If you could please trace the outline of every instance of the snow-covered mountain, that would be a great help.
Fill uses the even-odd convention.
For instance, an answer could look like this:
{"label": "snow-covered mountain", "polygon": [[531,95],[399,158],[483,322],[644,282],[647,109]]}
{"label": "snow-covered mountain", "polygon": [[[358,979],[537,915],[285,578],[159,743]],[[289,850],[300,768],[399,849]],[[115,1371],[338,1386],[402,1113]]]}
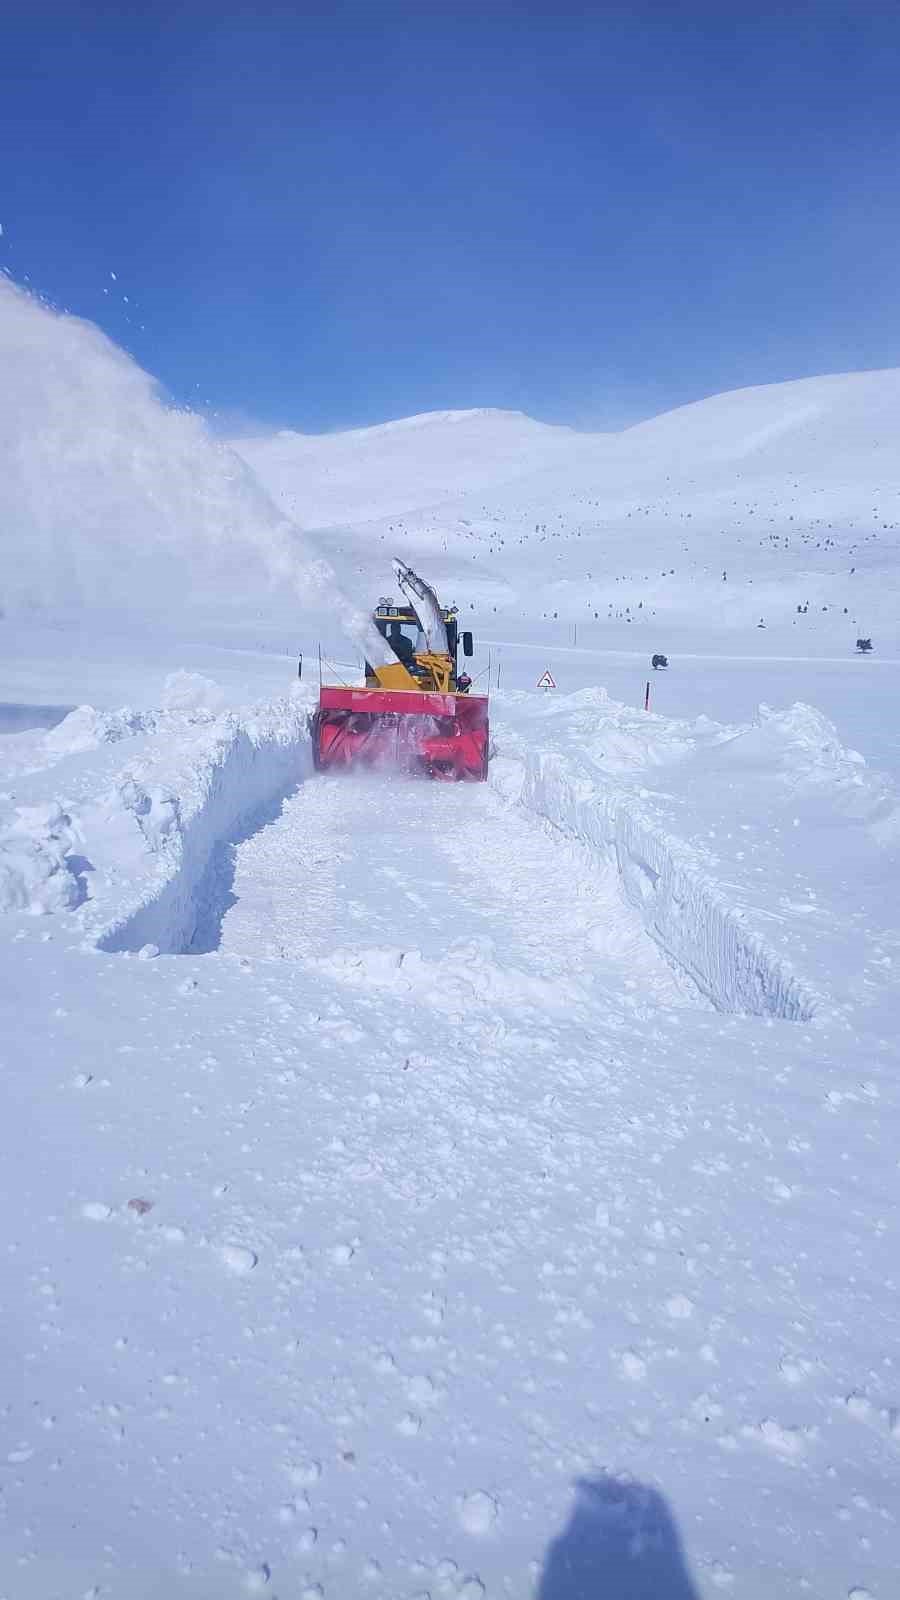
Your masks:
{"label": "snow-covered mountain", "polygon": [[[847,490],[847,509],[869,513],[873,473],[883,496],[900,482],[892,455],[900,442],[900,370],[826,376],[729,392],[676,409],[618,433],[593,434],[540,423],[521,413],[488,409],[428,413],[369,428],[324,435],[282,431],[273,436],[233,440],[233,445],[302,526],[321,527],[372,520],[415,510],[427,511],[477,491],[516,488],[543,497],[552,489],[565,500],[567,482],[576,476],[579,490],[590,485],[600,497],[599,509],[620,509],[619,498],[630,493],[645,511],[648,495],[671,483],[684,511],[699,509],[714,489],[713,476],[744,484],[782,478],[786,500],[800,475],[816,475]],[[866,491],[863,505],[853,507],[853,488]]]}
{"label": "snow-covered mountain", "polygon": [[578,457],[585,438],[568,428],[547,426],[521,413],[485,408],[422,414],[368,428],[323,435],[282,431],[270,438],[234,439],[233,448],[247,461],[286,511],[303,526],[320,527],[365,522],[448,503],[468,494],[499,489],[533,473],[537,467],[563,466]]}
{"label": "snow-covered mountain", "polygon": [[514,621],[560,617],[580,624],[703,619],[707,627],[796,626],[809,636],[843,638],[852,627],[892,627],[898,593],[895,567],[900,521],[900,370],[823,377],[737,391],[683,407],[620,433],[593,435],[543,425],[516,413],[484,411],[434,414],[376,428],[317,438],[288,433],[234,443],[285,511],[306,528],[330,528],[329,544],[339,558],[367,567],[375,546],[394,545],[408,558],[426,561],[437,578],[456,584],[464,577],[469,595]]}
{"label": "snow-covered mountain", "polygon": [[[389,558],[395,552],[417,563],[482,626],[496,615],[506,631],[563,622],[599,648],[651,623],[655,640],[701,621],[704,629],[782,629],[794,647],[845,649],[857,631],[877,635],[882,648],[897,643],[897,540],[900,513],[900,371],[817,378],[716,396],[616,434],[585,434],[493,409],[430,414],[325,437],[286,433],[223,444],[195,417],[167,406],[153,380],[94,327],[50,309],[0,278],[0,366],[11,377],[0,405],[0,609],[153,614],[168,621],[200,612],[283,626],[307,613],[306,631],[339,632],[337,613],[367,606],[389,581]],[[335,577],[312,564],[324,554],[335,568]],[[353,598],[329,607],[337,586]]]}

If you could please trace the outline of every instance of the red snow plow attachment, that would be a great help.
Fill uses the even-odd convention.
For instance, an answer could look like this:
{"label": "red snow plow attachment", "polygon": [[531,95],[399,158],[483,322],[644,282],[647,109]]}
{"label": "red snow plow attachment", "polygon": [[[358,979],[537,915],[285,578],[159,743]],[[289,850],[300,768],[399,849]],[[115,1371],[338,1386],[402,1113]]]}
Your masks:
{"label": "red snow plow attachment", "polygon": [[489,735],[487,696],[377,688],[321,686],[319,704],[311,723],[315,766],[320,770],[383,768],[423,774],[436,779],[481,781],[487,778]]}

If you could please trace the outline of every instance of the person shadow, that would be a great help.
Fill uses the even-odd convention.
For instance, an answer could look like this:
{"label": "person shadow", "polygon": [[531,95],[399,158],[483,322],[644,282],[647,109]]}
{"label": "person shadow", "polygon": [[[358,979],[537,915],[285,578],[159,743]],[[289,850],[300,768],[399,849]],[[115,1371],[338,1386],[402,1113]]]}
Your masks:
{"label": "person shadow", "polygon": [[566,1528],[548,1547],[537,1600],[701,1600],[689,1574],[675,1522],[662,1493],[643,1483],[606,1474],[576,1481],[576,1499]]}

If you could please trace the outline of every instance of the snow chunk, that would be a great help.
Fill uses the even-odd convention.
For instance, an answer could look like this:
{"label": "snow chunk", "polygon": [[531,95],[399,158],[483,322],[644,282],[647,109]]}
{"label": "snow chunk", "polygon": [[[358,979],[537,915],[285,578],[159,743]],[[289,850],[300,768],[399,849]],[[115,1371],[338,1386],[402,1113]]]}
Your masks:
{"label": "snow chunk", "polygon": [[177,828],[179,821],[179,803],[177,797],[158,785],[152,785],[145,788],[132,774],[126,774],[119,782],[109,800],[112,811],[119,808],[133,815],[150,851],[158,852],[167,839]]}
{"label": "snow chunk", "polygon": [[225,699],[225,692],[218,683],[202,674],[181,669],[165,676],[163,693],[163,707],[168,711],[188,712],[202,710],[215,714],[222,709]]}
{"label": "snow chunk", "polygon": [[485,1490],[477,1490],[462,1495],[458,1502],[458,1515],[461,1526],[469,1533],[475,1535],[483,1535],[489,1533],[497,1521],[499,1514],[499,1502]]}
{"label": "snow chunk", "polygon": [[755,1427],[747,1426],[742,1429],[744,1436],[758,1440],[777,1454],[787,1458],[798,1458],[805,1453],[808,1440],[814,1436],[813,1430],[797,1426],[787,1426],[780,1424],[775,1418],[765,1418]]}
{"label": "snow chunk", "polygon": [[78,880],[66,856],[74,841],[71,817],[57,802],[42,806],[18,808],[14,821],[0,837],[0,912],[24,911],[32,915],[54,913],[74,908],[82,898]]}
{"label": "snow chunk", "polygon": [[226,1267],[236,1275],[246,1275],[256,1267],[259,1258],[254,1251],[246,1247],[234,1244],[226,1244],[220,1247],[219,1254]]}
{"label": "snow chunk", "polygon": [[628,1349],[622,1355],[620,1361],[620,1367],[623,1376],[633,1382],[641,1382],[647,1375],[647,1363],[634,1349]]}

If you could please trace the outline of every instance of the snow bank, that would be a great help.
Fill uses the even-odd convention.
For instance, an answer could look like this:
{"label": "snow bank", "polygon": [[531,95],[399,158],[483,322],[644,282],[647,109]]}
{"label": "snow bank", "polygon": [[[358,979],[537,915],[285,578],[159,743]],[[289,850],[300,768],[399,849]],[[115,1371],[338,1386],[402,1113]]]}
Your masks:
{"label": "snow bank", "polygon": [[126,706],[106,711],[85,703],[73,708],[48,730],[34,729],[9,735],[0,749],[0,773],[6,779],[39,772],[76,756],[147,735],[162,734],[177,741],[188,726],[212,722],[225,695],[219,685],[199,674],[178,671],[165,679],[162,707],[139,710]]}
{"label": "snow bank", "polygon": [[136,711],[126,707],[107,713],[89,705],[82,705],[75,708],[54,728],[43,736],[43,747],[49,758],[63,759],[70,755],[94,749],[103,744],[117,742],[155,729],[158,720],[156,712]]}
{"label": "snow bank", "polygon": [[84,914],[85,926],[93,942],[107,951],[156,951],[172,953],[209,946],[208,920],[221,906],[218,878],[229,870],[228,845],[257,824],[311,769],[306,703],[299,696],[270,704],[247,714],[227,713],[193,731],[173,749],[166,737],[126,768],[84,821],[85,833],[103,847],[105,859]]}
{"label": "snow bank", "polygon": [[613,784],[599,789],[585,784],[562,757],[550,753],[537,753],[526,758],[521,793],[524,805],[606,857],[613,855],[627,900],[641,912],[647,931],[667,955],[719,1010],[809,1020],[816,1008],[816,996],[745,922],[744,916],[706,868],[701,853],[667,831],[637,796]]}
{"label": "snow bank", "polygon": [[201,674],[179,671],[165,679],[162,707],[139,711],[78,706],[51,732],[10,737],[5,744],[18,746],[3,764],[3,778],[13,780],[16,788],[0,792],[0,912],[52,913],[76,909],[89,942],[110,950],[133,950],[149,944],[164,952],[186,949],[223,904],[214,882],[217,871],[227,872],[228,844],[282,798],[309,771],[308,698],[298,687],[291,697],[243,711],[216,713],[221,687]]}
{"label": "snow bank", "polygon": [[[506,755],[492,765],[490,781],[510,799],[517,801],[616,865],[625,898],[640,911],[646,930],[670,960],[691,977],[701,991],[719,1010],[802,1020],[811,1018],[821,998],[749,923],[745,912],[715,876],[709,852],[675,834],[660,803],[678,781],[689,806],[700,807],[703,776],[699,769],[692,788],[693,763],[713,760],[741,736],[758,730],[733,730],[703,718],[691,723],[647,715],[610,700],[604,691],[595,688],[549,702],[520,694],[499,698],[509,704],[518,727],[498,743]],[[770,733],[783,757],[785,742],[774,719]],[[770,750],[766,765],[771,768],[776,754]],[[796,716],[786,727],[797,729]]]}
{"label": "snow bank", "polygon": [[868,766],[862,754],[844,745],[834,724],[817,709],[799,701],[780,711],[761,704],[755,724],[723,739],[716,760],[731,770],[778,782],[790,793],[800,789],[838,816],[876,828],[897,809],[897,794],[889,778]]}

